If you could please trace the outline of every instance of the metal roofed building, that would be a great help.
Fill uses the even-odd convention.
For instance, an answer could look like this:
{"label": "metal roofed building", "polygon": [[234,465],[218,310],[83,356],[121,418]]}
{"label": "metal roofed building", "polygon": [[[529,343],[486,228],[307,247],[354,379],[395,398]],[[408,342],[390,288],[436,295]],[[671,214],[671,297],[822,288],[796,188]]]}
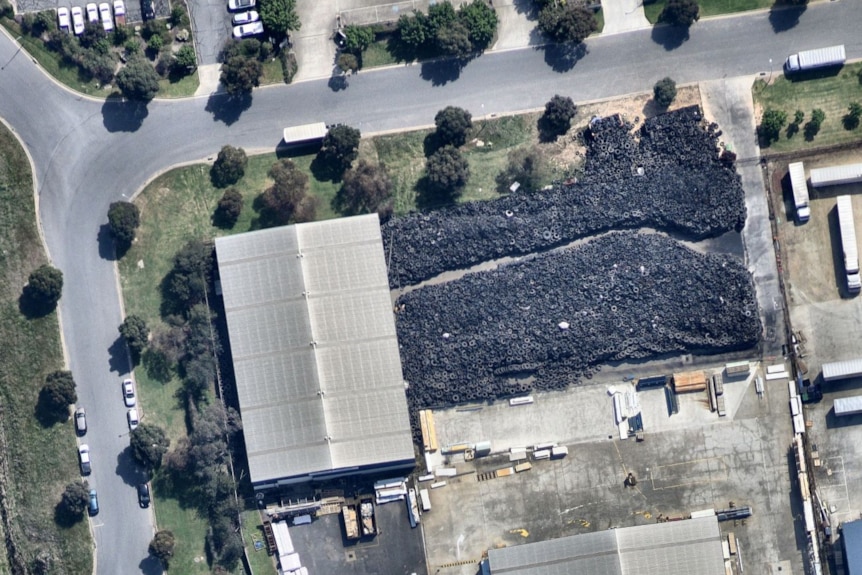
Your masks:
{"label": "metal roofed building", "polygon": [[274,228],[215,239],[216,250],[252,484],[258,490],[369,471],[411,469],[415,462],[409,418],[378,216],[370,215]]}
{"label": "metal roofed building", "polygon": [[712,516],[694,519],[615,529],[508,547],[488,550],[489,569],[492,575],[594,575],[725,575],[725,566],[717,517]]}
{"label": "metal roofed building", "polygon": [[851,575],[862,575],[862,519],[857,521],[849,522],[843,524],[841,534],[845,551],[847,572]]}

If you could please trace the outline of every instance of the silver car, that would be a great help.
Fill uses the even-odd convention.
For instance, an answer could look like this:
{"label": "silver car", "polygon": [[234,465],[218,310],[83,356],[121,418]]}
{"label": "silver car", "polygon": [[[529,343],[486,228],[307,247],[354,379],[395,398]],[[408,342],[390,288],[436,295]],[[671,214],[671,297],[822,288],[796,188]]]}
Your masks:
{"label": "silver car", "polygon": [[76,432],[78,436],[84,436],[87,432],[87,428],[86,413],[84,408],[78,408],[75,412],[74,418],[75,422],[75,426]]}

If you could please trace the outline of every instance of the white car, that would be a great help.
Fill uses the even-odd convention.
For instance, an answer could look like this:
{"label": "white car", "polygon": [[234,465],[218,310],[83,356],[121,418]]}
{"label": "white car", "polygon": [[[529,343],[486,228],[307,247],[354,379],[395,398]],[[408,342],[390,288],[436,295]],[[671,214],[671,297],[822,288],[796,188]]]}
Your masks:
{"label": "white car", "polygon": [[114,0],[113,4],[115,20],[118,25],[125,25],[126,21],[125,14],[126,14],[124,2],[123,0]]}
{"label": "white car", "polygon": [[136,397],[134,384],[131,379],[127,379],[123,381],[122,388],[125,405],[128,407],[134,407],[136,403]]}
{"label": "white car", "polygon": [[127,416],[128,424],[130,431],[136,429],[139,424],[139,419],[137,410],[138,409],[134,408],[127,411]]}
{"label": "white car", "polygon": [[233,38],[242,38],[262,34],[264,30],[262,23],[258,21],[233,27]]}
{"label": "white car", "polygon": [[79,455],[80,466],[81,474],[85,476],[89,475],[91,472],[91,464],[89,448],[87,444],[81,444],[78,449]]}
{"label": "white car", "polygon": [[243,10],[254,7],[256,4],[256,0],[228,0],[228,9],[231,11],[236,11]]}
{"label": "white car", "polygon": [[105,32],[111,32],[114,27],[111,11],[110,5],[106,2],[99,4],[99,9],[101,21]]}
{"label": "white car", "polygon": [[57,9],[58,21],[59,29],[68,32],[70,28],[70,18],[69,9],[65,7],[60,7]]}
{"label": "white car", "polygon": [[71,8],[71,14],[73,29],[75,35],[79,35],[83,33],[84,29],[84,24],[83,11],[80,6],[76,6]]}
{"label": "white car", "polygon": [[252,11],[242,12],[234,15],[233,20],[233,25],[238,25],[245,24],[258,21],[260,19],[257,11],[251,10]]}
{"label": "white car", "polygon": [[100,21],[99,15],[98,8],[96,3],[88,3],[86,6],[87,20],[91,23],[96,23]]}

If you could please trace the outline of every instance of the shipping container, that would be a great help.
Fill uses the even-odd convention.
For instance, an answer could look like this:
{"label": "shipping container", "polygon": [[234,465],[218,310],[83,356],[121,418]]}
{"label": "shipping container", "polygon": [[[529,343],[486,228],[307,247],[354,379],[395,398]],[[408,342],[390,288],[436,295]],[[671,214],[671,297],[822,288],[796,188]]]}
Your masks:
{"label": "shipping container", "polygon": [[519,464],[514,467],[516,473],[519,473],[527,471],[531,469],[532,468],[532,464],[528,462],[524,462]]}
{"label": "shipping container", "polygon": [[418,477],[418,481],[423,482],[432,481],[434,480],[435,476],[434,474],[426,474],[428,475],[423,475]]}
{"label": "shipping container", "polygon": [[724,417],[726,414],[726,405],[725,396],[718,396],[716,399],[716,405],[717,413],[719,417]]}
{"label": "shipping container", "polygon": [[511,398],[509,401],[510,406],[524,405],[531,404],[535,401],[532,396],[523,396],[525,397]]}
{"label": "shipping container", "polygon": [[[802,223],[810,219],[809,193],[805,176],[804,165],[802,162],[790,163],[788,168],[796,212],[796,216],[797,222]],[[812,186],[813,184],[813,174],[812,176]]]}
{"label": "shipping container", "polygon": [[737,376],[743,374],[747,375],[750,371],[750,361],[739,361],[725,364],[725,372],[730,376]]}
{"label": "shipping container", "polygon": [[715,394],[718,396],[723,395],[724,391],[723,386],[723,376],[719,373],[712,377],[715,388]]}
{"label": "shipping container", "polygon": [[447,482],[445,481],[441,481],[433,483],[430,486],[431,489],[437,489],[446,486]]}
{"label": "shipping container", "polygon": [[822,366],[823,381],[828,382],[851,378],[862,377],[862,358],[825,363]]}
{"label": "shipping container", "polygon": [[551,458],[556,459],[563,458],[568,455],[568,448],[565,446],[558,446],[551,449]]}
{"label": "shipping container", "polygon": [[528,455],[526,451],[520,451],[522,452],[509,453],[509,462],[513,462],[525,460],[527,459]]}
{"label": "shipping container", "polygon": [[637,379],[636,389],[639,390],[664,387],[668,382],[669,377],[666,375],[658,375]]}
{"label": "shipping container", "polygon": [[489,455],[491,452],[491,441],[482,441],[476,443],[474,447],[475,457],[483,457]]}
{"label": "shipping container", "polygon": [[837,196],[837,206],[842,247],[844,258],[844,265],[846,274],[847,288],[851,292],[858,292],[862,286],[862,281],[860,277],[857,242],[851,196],[847,195]]}
{"label": "shipping container", "polygon": [[429,491],[426,489],[421,489],[419,493],[420,497],[422,512],[425,513],[429,512],[431,509],[431,504]]}
{"label": "shipping container", "polygon": [[817,188],[821,187],[857,183],[862,182],[862,163],[851,164],[825,167],[811,170],[811,181],[812,187]]}
{"label": "shipping container", "polygon": [[541,450],[533,452],[533,459],[537,460],[548,459],[551,457],[551,451],[549,450]]}
{"label": "shipping container", "polygon": [[766,371],[767,374],[780,373],[785,371],[785,366],[782,362],[782,364],[778,364],[767,366]]}
{"label": "shipping container", "polygon": [[674,389],[678,393],[701,391],[705,390],[707,386],[707,379],[704,371],[694,371],[690,372],[681,372],[673,374]]}
{"label": "shipping container", "polygon": [[452,477],[458,474],[456,468],[449,468],[441,467],[434,470],[437,477]]}
{"label": "shipping container", "polygon": [[729,548],[731,555],[737,555],[737,548],[736,539],[734,533],[730,532],[727,537]]}
{"label": "shipping container", "polygon": [[504,477],[512,475],[516,472],[515,471],[514,467],[507,467],[509,468],[500,469],[496,471],[496,477]]}
{"label": "shipping container", "polygon": [[533,450],[536,451],[551,449],[557,446],[557,442],[548,442],[544,443],[540,443],[533,446]]}
{"label": "shipping container", "polygon": [[836,398],[833,403],[834,412],[836,416],[844,416],[862,414],[862,396],[851,396],[853,397]]}

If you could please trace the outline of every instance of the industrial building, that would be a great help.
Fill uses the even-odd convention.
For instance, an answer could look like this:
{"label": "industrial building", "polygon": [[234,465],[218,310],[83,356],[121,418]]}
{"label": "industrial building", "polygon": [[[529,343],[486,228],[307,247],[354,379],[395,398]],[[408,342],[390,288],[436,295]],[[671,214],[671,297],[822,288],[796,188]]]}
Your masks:
{"label": "industrial building", "polygon": [[411,470],[415,463],[413,445],[378,216],[372,215],[279,227],[216,239],[216,251],[251,480],[257,491],[288,485],[363,473]]}
{"label": "industrial building", "polygon": [[857,183],[862,182],[862,163],[832,166],[810,170],[810,178],[812,187],[817,188],[837,185]]}
{"label": "industrial building", "polygon": [[585,575],[725,575],[725,563],[717,517],[713,515],[695,519],[607,530],[515,546],[489,550],[487,570],[493,575],[566,575],[575,573]]}
{"label": "industrial building", "polygon": [[850,575],[862,575],[862,519],[857,521],[849,522],[843,524],[841,533],[845,554],[845,560],[846,572]]}

